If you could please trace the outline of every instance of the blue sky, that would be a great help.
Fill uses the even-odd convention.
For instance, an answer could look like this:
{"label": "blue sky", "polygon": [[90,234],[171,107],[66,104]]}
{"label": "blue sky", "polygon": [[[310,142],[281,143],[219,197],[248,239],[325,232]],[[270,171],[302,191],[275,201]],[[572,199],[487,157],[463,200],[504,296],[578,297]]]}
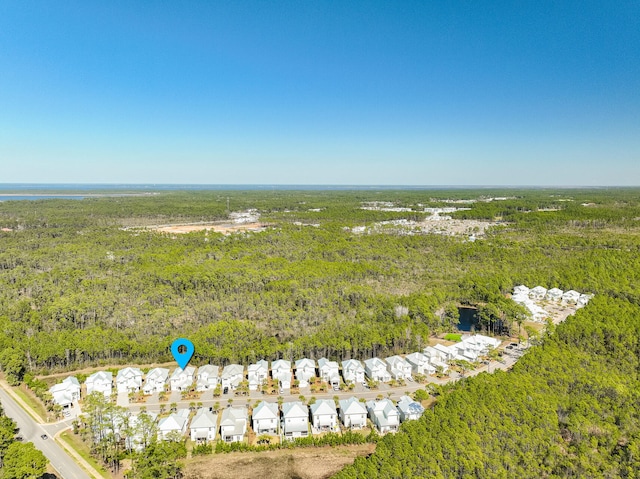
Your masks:
{"label": "blue sky", "polygon": [[3,0],[0,4],[0,182],[30,182],[270,184],[549,185],[640,185],[640,2],[541,1],[513,2],[240,1],[82,1],[44,2]]}

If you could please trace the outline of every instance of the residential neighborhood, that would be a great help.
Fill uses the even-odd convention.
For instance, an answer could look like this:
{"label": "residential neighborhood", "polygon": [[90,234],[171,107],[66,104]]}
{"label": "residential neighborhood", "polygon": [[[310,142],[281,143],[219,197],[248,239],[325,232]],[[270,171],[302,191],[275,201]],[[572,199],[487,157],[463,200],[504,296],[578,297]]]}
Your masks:
{"label": "residential neighborhood", "polygon": [[[189,408],[173,406],[165,415],[160,402],[160,412],[147,412],[156,424],[158,440],[167,440],[188,436],[196,445],[219,439],[227,443],[246,441],[250,432],[261,437],[270,436],[284,441],[329,432],[374,428],[381,434],[396,432],[402,422],[419,419],[425,410],[422,404],[405,393],[396,403],[391,398],[368,391],[378,383],[391,392],[393,387],[415,383],[416,379],[446,375],[454,361],[462,361],[477,365],[493,350],[501,347],[501,340],[472,333],[449,345],[438,343],[407,355],[394,355],[384,358],[373,357],[361,362],[356,359],[347,359],[339,363],[323,357],[316,361],[307,357],[292,362],[281,358],[270,363],[263,359],[249,365],[229,364],[222,368],[209,364],[172,369],[152,368],[145,375],[140,368],[126,367],[117,371],[114,379],[111,371],[99,371],[89,375],[83,385],[72,375],[49,389],[54,402],[67,411],[89,394],[99,393],[128,407],[133,406],[136,397],[158,397],[171,394],[204,394],[211,398],[229,397],[227,407],[214,407],[192,402]],[[350,391],[364,391],[368,399],[352,395],[333,396],[335,399],[315,398],[307,404],[302,400],[277,402],[266,400],[257,401],[252,409],[249,405],[232,406],[232,397],[238,394],[238,387],[244,382],[251,394],[265,394],[264,384],[274,380],[280,394],[289,394],[289,389],[308,390],[314,380],[326,384],[325,392],[332,389],[339,393]],[[132,446],[141,447],[142,438],[131,436]],[[132,411],[130,423],[137,424],[139,415]],[[581,295],[570,294],[569,299],[579,301]]]}

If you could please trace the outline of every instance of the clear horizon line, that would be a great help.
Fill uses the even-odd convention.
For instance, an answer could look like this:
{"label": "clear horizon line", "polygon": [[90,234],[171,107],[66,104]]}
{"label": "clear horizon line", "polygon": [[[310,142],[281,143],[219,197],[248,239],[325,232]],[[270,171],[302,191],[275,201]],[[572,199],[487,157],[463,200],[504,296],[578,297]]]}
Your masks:
{"label": "clear horizon line", "polygon": [[568,189],[583,188],[638,188],[640,185],[608,185],[604,184],[568,185],[534,184],[397,184],[343,183],[186,183],[152,182],[148,183],[132,182],[112,182],[108,183],[92,182],[52,182],[48,183],[32,182],[8,182],[0,184],[0,188],[7,186],[123,186],[160,186],[217,187],[293,187],[297,186],[306,187],[356,187],[360,188],[367,187],[383,187],[388,188],[392,187],[405,188],[518,188],[564,188]]}

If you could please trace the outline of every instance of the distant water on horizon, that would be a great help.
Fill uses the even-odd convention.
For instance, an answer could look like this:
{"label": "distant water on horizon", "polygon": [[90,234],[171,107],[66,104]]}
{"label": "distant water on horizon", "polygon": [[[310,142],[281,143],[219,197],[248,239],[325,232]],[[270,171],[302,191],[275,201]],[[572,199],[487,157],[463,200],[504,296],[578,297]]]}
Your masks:
{"label": "distant water on horizon", "polygon": [[34,201],[38,200],[57,199],[62,199],[81,200],[86,198],[86,196],[80,195],[16,195],[0,195],[0,202],[7,201],[20,201],[27,200]]}
{"label": "distant water on horizon", "polygon": [[456,189],[475,189],[514,188],[507,186],[468,185],[306,185],[284,184],[151,184],[107,184],[57,183],[53,184],[27,183],[0,183],[0,194],[36,192],[63,191],[85,192],[98,191],[135,191],[139,192],[168,191],[201,191],[234,190],[338,190],[342,191],[353,190],[433,190]]}

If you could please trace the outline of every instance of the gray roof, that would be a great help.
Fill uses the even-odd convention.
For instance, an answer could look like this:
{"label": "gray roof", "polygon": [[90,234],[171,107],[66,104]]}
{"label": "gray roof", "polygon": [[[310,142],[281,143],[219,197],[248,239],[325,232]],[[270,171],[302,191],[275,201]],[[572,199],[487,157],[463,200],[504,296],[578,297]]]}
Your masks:
{"label": "gray roof", "polygon": [[282,407],[283,417],[308,417],[308,407],[298,400],[293,402],[289,402],[283,403]]}
{"label": "gray roof", "polygon": [[252,419],[271,418],[278,418],[278,406],[276,403],[272,403],[263,401],[253,410]]}
{"label": "gray roof", "polygon": [[236,364],[231,364],[224,367],[221,377],[226,377],[238,375],[244,375],[244,368],[242,365]]}
{"label": "gray roof", "polygon": [[352,396],[351,398],[339,401],[340,407],[344,415],[345,414],[355,414],[362,413],[367,414],[367,409],[364,403],[360,402],[357,398]]}
{"label": "gray roof", "polygon": [[402,396],[398,403],[398,409],[404,413],[402,414],[409,415],[420,415],[424,412],[424,408],[417,402],[413,400],[407,396]]}
{"label": "gray roof", "polygon": [[208,365],[210,364],[203,366],[198,369],[198,376],[206,375],[210,377],[217,377],[218,375],[219,367],[214,365]]}
{"label": "gray roof", "polygon": [[319,400],[312,404],[311,407],[312,414],[335,415],[336,413],[336,409],[335,404],[333,400],[328,400]]}
{"label": "gray roof", "polygon": [[224,427],[224,432],[225,436],[235,436],[244,435],[246,426],[247,414],[246,408],[235,407],[229,407],[224,410],[221,417],[221,427]]}
{"label": "gray roof", "polygon": [[191,425],[191,429],[198,428],[217,428],[217,415],[210,412],[205,409],[200,409],[192,420]]}

